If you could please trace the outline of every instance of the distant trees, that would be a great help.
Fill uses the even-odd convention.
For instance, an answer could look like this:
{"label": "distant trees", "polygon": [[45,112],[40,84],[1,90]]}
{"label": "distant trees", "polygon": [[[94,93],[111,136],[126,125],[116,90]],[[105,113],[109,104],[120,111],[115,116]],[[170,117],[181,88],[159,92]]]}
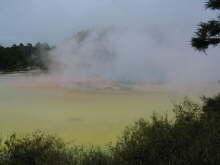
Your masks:
{"label": "distant trees", "polygon": [[4,72],[21,71],[35,69],[39,69],[46,70],[48,66],[48,56],[49,56],[48,52],[51,48],[50,47],[47,43],[37,43],[34,47],[30,42],[26,45],[22,44],[16,45],[15,44],[10,47],[4,47],[0,45],[0,72]]}
{"label": "distant trees", "polygon": [[[206,52],[205,51],[210,45],[215,46],[219,45],[220,43],[220,15],[216,18],[218,19],[211,20],[207,22],[204,22],[200,23],[198,28],[195,34],[192,38],[191,45],[197,50],[202,51]],[[220,0],[209,0],[206,4],[206,8],[214,10],[220,10]]]}

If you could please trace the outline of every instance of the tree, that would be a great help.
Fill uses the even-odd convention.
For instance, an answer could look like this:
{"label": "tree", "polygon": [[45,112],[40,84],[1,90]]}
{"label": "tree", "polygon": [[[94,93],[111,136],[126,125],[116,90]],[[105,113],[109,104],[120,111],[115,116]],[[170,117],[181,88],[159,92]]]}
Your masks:
{"label": "tree", "polygon": [[[218,113],[220,106],[219,102],[220,96],[217,96],[212,98],[207,98],[203,100],[203,105],[201,106],[193,102],[186,98],[182,103],[175,105],[173,109],[174,117],[172,120],[168,120],[167,116],[153,116],[151,121],[147,121],[142,119],[136,122],[133,126],[127,127],[112,149],[113,154],[114,164],[131,165],[187,165],[217,165],[220,161],[220,122]],[[212,116],[209,115],[211,112]]]}
{"label": "tree", "polygon": [[[220,15],[215,19],[211,20],[207,22],[204,22],[200,23],[198,28],[195,34],[192,38],[191,43],[192,47],[199,51],[203,51],[205,52],[211,45],[214,46],[218,46],[220,43]],[[209,0],[205,5],[207,9],[216,10],[220,10],[220,0]]]}
{"label": "tree", "polygon": [[30,42],[26,45],[25,45],[21,43],[18,45],[15,44],[10,47],[4,47],[0,45],[0,72],[7,72],[20,71],[24,71],[32,69],[36,69],[47,70],[49,63],[49,52],[52,48],[46,43],[40,44],[42,43],[37,43],[34,47]]}
{"label": "tree", "polygon": [[220,94],[216,95],[216,96],[211,98],[209,97],[203,97],[202,99],[204,104],[203,105],[202,109],[204,113],[204,117],[205,117],[209,120],[219,120],[220,114]]}
{"label": "tree", "polygon": [[0,162],[0,164],[15,165],[62,165],[60,164],[70,165],[72,160],[72,157],[68,151],[66,147],[66,144],[60,139],[54,136],[44,134],[44,133],[38,131],[28,136],[28,135],[24,137],[18,138],[15,134],[11,136],[8,140],[5,141],[4,152],[2,156],[4,161],[4,163]]}

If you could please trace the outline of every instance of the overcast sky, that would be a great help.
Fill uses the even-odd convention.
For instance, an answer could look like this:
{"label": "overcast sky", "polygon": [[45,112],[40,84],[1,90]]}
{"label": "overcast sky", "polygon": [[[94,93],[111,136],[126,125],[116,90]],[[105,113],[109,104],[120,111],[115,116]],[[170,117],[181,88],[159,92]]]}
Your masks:
{"label": "overcast sky", "polygon": [[52,44],[58,43],[72,36],[74,32],[80,31],[82,29],[94,28],[98,27],[117,26],[138,28],[157,27],[163,27],[165,32],[168,29],[174,29],[179,31],[183,34],[191,35],[200,21],[205,20],[210,17],[214,17],[215,13],[204,9],[204,0],[183,0],[185,1],[177,0],[1,0],[0,11],[0,20],[1,24],[0,29],[0,44],[9,44],[22,42],[26,43],[28,42],[35,43],[39,41],[42,42],[48,42]]}
{"label": "overcast sky", "polygon": [[[93,70],[95,74],[105,76],[111,73],[118,73],[110,76],[114,78],[128,77],[134,80],[145,77],[148,79],[155,78],[156,72],[166,80],[182,81],[194,79],[199,80],[203,80],[220,79],[220,73],[216,71],[220,70],[219,60],[220,62],[219,48],[208,50],[208,57],[191,49],[190,41],[192,36],[197,27],[198,23],[212,18],[216,18],[217,13],[213,11],[205,9],[204,5],[206,0],[1,0],[0,9],[0,44],[7,45],[15,43],[26,43],[47,42],[53,45],[57,45],[57,51],[53,54],[58,54],[55,59],[65,66],[69,66],[65,71],[69,78],[73,76],[72,71],[81,70],[81,68],[74,68],[79,65],[73,65],[72,62],[87,63],[94,66]],[[104,43],[95,43],[98,41],[93,38],[83,45],[81,52],[82,56],[73,56],[73,46],[71,38],[78,31],[90,29],[101,31],[107,28],[116,29],[116,31],[110,32],[107,37],[109,40],[108,44]],[[100,59],[94,61],[93,54],[95,55],[103,44],[111,51],[116,52],[117,58],[111,63],[109,71],[106,71],[106,65],[103,66],[103,61],[99,65]],[[85,61],[87,56],[91,56],[93,61]],[[91,68],[86,72],[90,76]],[[65,57],[60,62],[58,57]],[[80,57],[76,61],[75,57]],[[151,76],[147,73],[153,73]],[[111,71],[116,68],[115,72]],[[118,68],[114,67],[118,64]]]}

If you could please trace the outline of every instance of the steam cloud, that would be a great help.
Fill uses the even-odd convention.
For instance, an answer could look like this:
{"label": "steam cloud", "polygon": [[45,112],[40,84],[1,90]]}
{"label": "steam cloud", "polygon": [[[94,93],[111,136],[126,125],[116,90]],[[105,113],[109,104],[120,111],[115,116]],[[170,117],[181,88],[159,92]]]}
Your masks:
{"label": "steam cloud", "polygon": [[[42,1],[30,0],[21,0],[19,1],[5,1],[1,3],[2,12],[0,16],[3,20],[1,33],[2,41],[23,42],[30,42],[45,41],[51,44],[57,44],[56,49],[50,52],[52,62],[50,66],[50,74],[48,78],[57,81],[89,80],[133,82],[164,82],[168,83],[175,82],[203,81],[220,79],[220,62],[219,48],[211,49],[207,52],[208,56],[193,50],[190,45],[190,40],[196,27],[197,23],[215,18],[215,12],[205,11],[204,6],[205,1],[200,1],[186,0],[182,1],[172,0],[80,0],[73,1],[67,0],[46,0],[42,6]],[[71,35],[75,32],[81,32],[84,28],[84,32],[76,34],[62,43],[57,43]]]}
{"label": "steam cloud", "polygon": [[55,50],[51,51],[51,55],[52,63],[50,67],[51,75],[57,75],[59,79],[64,81],[85,80],[106,81],[127,82],[138,83],[142,82],[151,83],[156,82],[171,83],[198,81],[218,80],[220,76],[217,72],[220,68],[218,62],[214,62],[213,58],[219,61],[220,59],[215,50],[208,56],[196,53],[191,47],[185,36],[179,31],[174,29],[168,30],[164,30],[164,27],[148,27],[138,28],[113,27],[109,28],[96,28],[91,30],[78,32],[70,39],[57,46]]}

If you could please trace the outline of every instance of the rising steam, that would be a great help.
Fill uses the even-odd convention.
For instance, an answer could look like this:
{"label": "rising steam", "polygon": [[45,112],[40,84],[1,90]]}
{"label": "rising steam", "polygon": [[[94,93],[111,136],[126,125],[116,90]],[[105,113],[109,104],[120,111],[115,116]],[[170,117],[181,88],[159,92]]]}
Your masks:
{"label": "rising steam", "polygon": [[211,74],[219,67],[209,58],[215,58],[220,59],[217,57],[209,57],[202,55],[197,55],[187,42],[184,39],[181,33],[173,30],[170,34],[168,30],[165,32],[159,28],[144,28],[140,29],[130,28],[120,28],[98,28],[94,30],[81,31],[55,48],[54,50],[50,52],[52,62],[50,66],[50,73],[59,77],[59,80],[72,81],[84,80],[107,81],[134,83],[153,83],[157,82],[164,83],[179,82],[200,81],[215,80],[220,77],[216,74]]}

